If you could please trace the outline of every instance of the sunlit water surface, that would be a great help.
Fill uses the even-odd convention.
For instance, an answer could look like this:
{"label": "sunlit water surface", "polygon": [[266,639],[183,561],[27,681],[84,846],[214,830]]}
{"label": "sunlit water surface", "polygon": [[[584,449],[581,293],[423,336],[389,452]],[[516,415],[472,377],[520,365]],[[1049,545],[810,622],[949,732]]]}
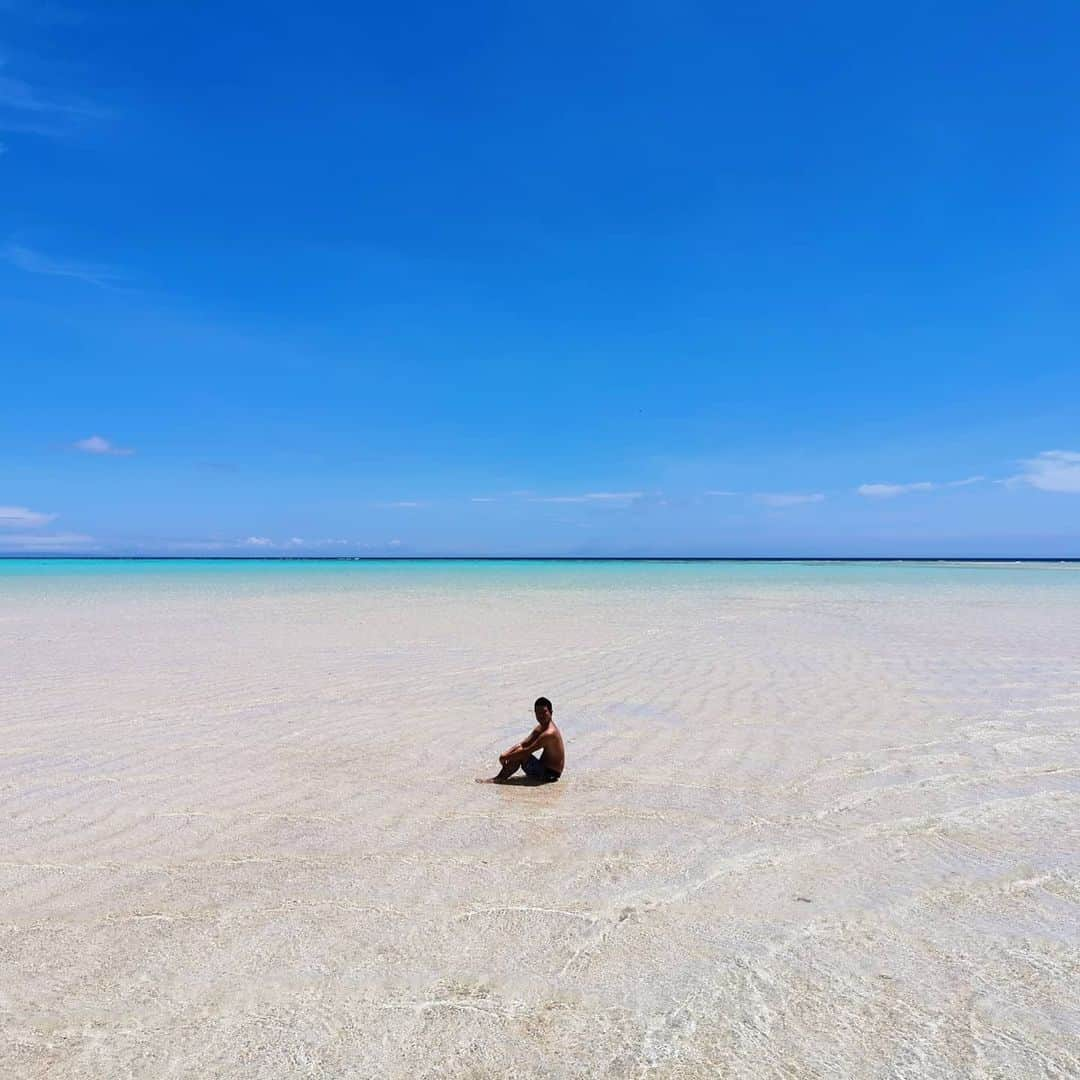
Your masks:
{"label": "sunlit water surface", "polygon": [[[0,1074],[13,1077],[421,1077],[425,1076],[1074,1077],[1080,1074],[1080,573],[1076,565],[460,562],[18,561],[0,561],[0,799]],[[473,784],[529,726],[531,701],[548,694],[568,740],[568,772],[556,786],[495,788]]]}

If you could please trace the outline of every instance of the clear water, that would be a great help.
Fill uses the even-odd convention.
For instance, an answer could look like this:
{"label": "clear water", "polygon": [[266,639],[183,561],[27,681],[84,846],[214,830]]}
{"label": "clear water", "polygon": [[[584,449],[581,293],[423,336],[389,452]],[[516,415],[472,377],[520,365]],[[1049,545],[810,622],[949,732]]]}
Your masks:
{"label": "clear water", "polygon": [[77,580],[120,582],[208,580],[360,588],[366,583],[384,585],[399,582],[475,585],[506,584],[585,587],[669,585],[762,586],[869,585],[1008,586],[1080,589],[1080,560],[959,562],[953,561],[878,561],[812,560],[801,561],[717,560],[419,559],[178,559],[0,558],[0,589],[19,582]]}
{"label": "clear water", "polygon": [[[0,786],[5,812],[0,870],[0,964],[5,975],[0,1075],[64,1077],[161,1076],[554,1077],[1080,1077],[1080,575],[1076,564],[450,561],[47,560],[0,560]],[[531,725],[531,701],[549,695],[567,739],[567,770],[559,784],[536,788],[473,784]]]}

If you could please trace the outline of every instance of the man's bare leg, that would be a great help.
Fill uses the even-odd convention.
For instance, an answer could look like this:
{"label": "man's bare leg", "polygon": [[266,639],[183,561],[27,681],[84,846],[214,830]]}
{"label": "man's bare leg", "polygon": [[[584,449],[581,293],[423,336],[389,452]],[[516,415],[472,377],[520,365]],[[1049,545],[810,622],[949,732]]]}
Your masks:
{"label": "man's bare leg", "polygon": [[503,762],[501,770],[496,776],[489,778],[477,778],[476,782],[481,783],[503,783],[508,779],[518,770],[524,757],[528,756],[527,752],[521,751],[517,753],[507,756]]}

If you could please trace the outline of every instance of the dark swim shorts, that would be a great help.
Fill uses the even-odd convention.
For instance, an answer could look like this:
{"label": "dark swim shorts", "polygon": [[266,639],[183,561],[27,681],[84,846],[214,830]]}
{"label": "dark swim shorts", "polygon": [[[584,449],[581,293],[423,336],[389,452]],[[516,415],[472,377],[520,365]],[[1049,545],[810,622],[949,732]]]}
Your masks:
{"label": "dark swim shorts", "polygon": [[542,764],[535,756],[529,755],[522,760],[521,766],[526,776],[545,782],[553,782],[558,780],[562,774]]}

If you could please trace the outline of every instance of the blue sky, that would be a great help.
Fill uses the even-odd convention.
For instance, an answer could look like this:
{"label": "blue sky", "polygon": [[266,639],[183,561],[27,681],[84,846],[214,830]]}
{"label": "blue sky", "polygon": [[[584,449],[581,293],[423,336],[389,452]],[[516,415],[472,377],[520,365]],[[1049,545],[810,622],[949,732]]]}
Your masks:
{"label": "blue sky", "polygon": [[1080,555],[1080,8],[1074,3],[468,4],[0,2],[0,552],[296,554]]}

